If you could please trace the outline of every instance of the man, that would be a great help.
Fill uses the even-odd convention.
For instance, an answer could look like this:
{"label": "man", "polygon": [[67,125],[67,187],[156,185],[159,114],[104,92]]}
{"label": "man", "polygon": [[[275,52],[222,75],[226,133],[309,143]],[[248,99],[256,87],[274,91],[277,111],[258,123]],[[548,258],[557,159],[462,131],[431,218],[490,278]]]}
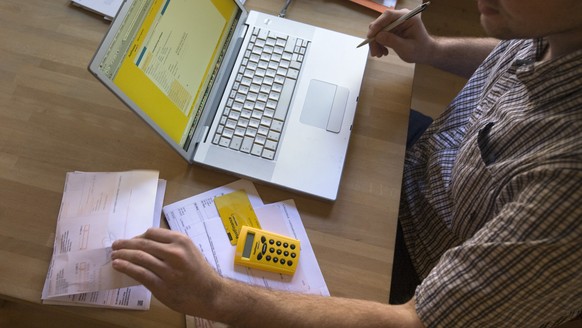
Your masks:
{"label": "man", "polygon": [[406,61],[424,63],[471,78],[459,95],[407,153],[400,219],[406,245],[421,283],[410,301],[402,305],[391,305],[359,300],[285,293],[261,289],[219,277],[186,236],[162,229],[151,229],[138,238],[114,242],[113,267],[141,281],[162,302],[177,311],[239,326],[262,327],[549,327],[579,316],[582,310],[582,105],[582,0],[477,0],[482,26],[491,37],[509,41],[498,42],[490,39],[438,39],[428,35],[419,17],[413,18],[391,32],[377,32],[406,11],[388,11],[371,24],[368,36],[377,36],[370,46],[372,56],[386,55],[388,46]]}

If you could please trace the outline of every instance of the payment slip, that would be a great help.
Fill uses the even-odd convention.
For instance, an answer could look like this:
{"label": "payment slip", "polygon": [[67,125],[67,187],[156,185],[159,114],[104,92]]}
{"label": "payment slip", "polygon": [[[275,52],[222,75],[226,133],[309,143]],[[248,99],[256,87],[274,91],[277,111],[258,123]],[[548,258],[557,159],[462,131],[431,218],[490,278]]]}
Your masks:
{"label": "payment slip", "polygon": [[214,201],[231,244],[236,246],[242,226],[248,226],[260,229],[261,227],[248,197],[247,193],[243,190],[239,190],[220,196],[215,197]]}

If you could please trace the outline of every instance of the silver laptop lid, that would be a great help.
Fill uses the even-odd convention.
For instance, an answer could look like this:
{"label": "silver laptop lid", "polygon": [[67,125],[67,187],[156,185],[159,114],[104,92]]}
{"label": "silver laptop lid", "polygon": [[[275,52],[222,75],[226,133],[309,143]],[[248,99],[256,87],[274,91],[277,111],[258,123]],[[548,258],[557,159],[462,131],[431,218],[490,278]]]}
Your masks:
{"label": "silver laptop lid", "polygon": [[192,162],[197,138],[202,138],[205,130],[204,125],[209,124],[213,117],[242,41],[242,35],[245,31],[244,22],[248,13],[237,0],[198,0],[194,1],[172,0],[126,0],[97,51],[89,66],[89,70],[148,124],[160,134],[187,161]]}

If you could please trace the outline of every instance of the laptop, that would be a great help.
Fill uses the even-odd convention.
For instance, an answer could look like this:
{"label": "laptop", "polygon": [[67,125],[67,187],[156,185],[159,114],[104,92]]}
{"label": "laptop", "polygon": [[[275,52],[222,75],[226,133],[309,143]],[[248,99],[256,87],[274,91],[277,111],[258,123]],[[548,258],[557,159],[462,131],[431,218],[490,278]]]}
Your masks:
{"label": "laptop", "polygon": [[355,47],[361,40],[355,37],[255,11],[248,11],[237,0],[125,0],[89,66],[89,70],[187,161],[228,172],[240,177],[267,183],[333,201],[337,196],[367,57],[367,49]]}

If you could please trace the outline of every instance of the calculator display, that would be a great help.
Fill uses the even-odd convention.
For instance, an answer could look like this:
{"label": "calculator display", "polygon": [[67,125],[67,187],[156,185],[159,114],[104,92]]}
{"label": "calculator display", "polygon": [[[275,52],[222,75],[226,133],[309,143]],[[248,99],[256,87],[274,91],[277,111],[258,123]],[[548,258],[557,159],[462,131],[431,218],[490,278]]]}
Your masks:
{"label": "calculator display", "polygon": [[242,257],[246,258],[250,258],[252,248],[255,234],[253,233],[248,233],[246,237],[244,248],[243,252]]}

